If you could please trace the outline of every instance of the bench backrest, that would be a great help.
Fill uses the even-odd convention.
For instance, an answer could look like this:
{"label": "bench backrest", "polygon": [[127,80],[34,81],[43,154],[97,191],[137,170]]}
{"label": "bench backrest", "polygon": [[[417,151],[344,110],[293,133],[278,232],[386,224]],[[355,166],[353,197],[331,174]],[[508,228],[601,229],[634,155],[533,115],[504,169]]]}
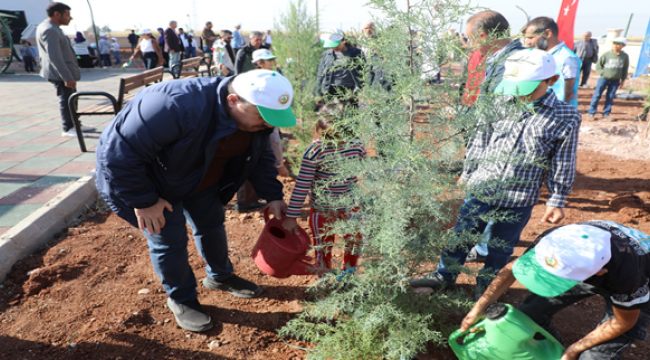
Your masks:
{"label": "bench backrest", "polygon": [[123,78],[120,79],[120,87],[118,97],[118,103],[120,107],[123,106],[124,95],[135,89],[155,83],[162,81],[163,77],[164,67],[158,67],[153,69],[142,72],[144,73]]}
{"label": "bench backrest", "polygon": [[12,52],[12,48],[0,48],[0,58],[8,58],[11,56]]}

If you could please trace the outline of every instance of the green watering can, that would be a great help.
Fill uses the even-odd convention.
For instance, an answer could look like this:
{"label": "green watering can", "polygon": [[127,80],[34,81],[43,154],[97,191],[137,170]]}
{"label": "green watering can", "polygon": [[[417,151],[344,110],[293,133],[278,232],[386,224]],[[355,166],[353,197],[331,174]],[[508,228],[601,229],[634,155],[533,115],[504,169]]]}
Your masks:
{"label": "green watering can", "polygon": [[449,345],[460,360],[560,360],[565,348],[551,335],[522,312],[508,304],[496,303],[488,307],[485,312],[485,318],[475,324],[472,328],[480,327],[486,330],[473,333],[456,331],[449,337]]}

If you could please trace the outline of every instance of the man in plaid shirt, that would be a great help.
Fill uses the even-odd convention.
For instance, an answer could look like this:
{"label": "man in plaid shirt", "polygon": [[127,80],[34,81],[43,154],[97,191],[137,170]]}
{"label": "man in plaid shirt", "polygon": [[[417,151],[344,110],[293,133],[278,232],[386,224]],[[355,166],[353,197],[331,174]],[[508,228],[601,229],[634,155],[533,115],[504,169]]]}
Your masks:
{"label": "man in plaid shirt", "polygon": [[559,77],[555,71],[555,61],[551,55],[536,49],[518,50],[506,59],[504,78],[494,92],[500,95],[496,109],[490,114],[481,114],[476,132],[468,146],[464,170],[460,180],[467,185],[469,193],[461,208],[459,219],[453,231],[458,234],[458,242],[443,251],[437,272],[409,281],[413,287],[441,287],[454,284],[459,272],[457,267],[464,264],[469,250],[474,244],[461,240],[461,233],[471,234],[473,240],[487,228],[486,216],[498,218],[491,221],[487,233],[489,250],[484,267],[477,278],[477,289],[481,294],[496,273],[506,265],[540,195],[540,190],[544,176],[551,195],[546,204],[546,211],[541,220],[550,223],[558,223],[564,216],[563,208],[575,180],[576,154],[581,117],[576,108],[558,99],[550,88]]}

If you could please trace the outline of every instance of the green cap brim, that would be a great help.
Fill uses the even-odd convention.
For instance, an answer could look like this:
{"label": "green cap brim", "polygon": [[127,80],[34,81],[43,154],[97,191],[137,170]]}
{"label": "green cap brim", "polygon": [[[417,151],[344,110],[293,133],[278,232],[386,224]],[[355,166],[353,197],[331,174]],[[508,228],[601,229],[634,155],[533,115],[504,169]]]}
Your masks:
{"label": "green cap brim", "polygon": [[290,127],[296,125],[296,118],[291,108],[292,107],[282,110],[278,110],[266,108],[261,106],[257,106],[258,109],[263,119],[269,124],[276,127]]}
{"label": "green cap brim", "polygon": [[502,80],[496,88],[495,91],[496,94],[504,95],[521,96],[525,96],[531,94],[538,87],[542,80],[534,81],[523,81],[513,82],[515,81]]}
{"label": "green cap brim", "polygon": [[323,47],[326,48],[331,48],[336,47],[340,44],[340,40],[338,41],[334,41],[328,40],[323,42]]}
{"label": "green cap brim", "polygon": [[564,293],[576,285],[579,281],[562,278],[552,274],[545,270],[537,261],[534,248],[515,261],[512,272],[517,280],[530,291],[540,296],[547,297],[554,297]]}

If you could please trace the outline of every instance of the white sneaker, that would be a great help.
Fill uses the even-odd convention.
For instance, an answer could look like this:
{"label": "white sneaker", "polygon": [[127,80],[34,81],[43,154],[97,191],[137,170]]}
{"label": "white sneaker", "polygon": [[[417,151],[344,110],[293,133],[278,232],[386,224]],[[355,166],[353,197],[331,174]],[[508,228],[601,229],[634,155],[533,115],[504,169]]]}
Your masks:
{"label": "white sneaker", "polygon": [[[75,128],[71,128],[66,132],[62,132],[61,136],[66,137],[77,137],[76,129]],[[82,134],[83,137],[87,137],[87,134],[83,133]],[[83,129],[83,124],[82,127]]]}
{"label": "white sneaker", "polygon": [[92,132],[96,130],[96,128],[91,126],[83,125],[82,123],[81,127],[81,131],[84,132]]}

